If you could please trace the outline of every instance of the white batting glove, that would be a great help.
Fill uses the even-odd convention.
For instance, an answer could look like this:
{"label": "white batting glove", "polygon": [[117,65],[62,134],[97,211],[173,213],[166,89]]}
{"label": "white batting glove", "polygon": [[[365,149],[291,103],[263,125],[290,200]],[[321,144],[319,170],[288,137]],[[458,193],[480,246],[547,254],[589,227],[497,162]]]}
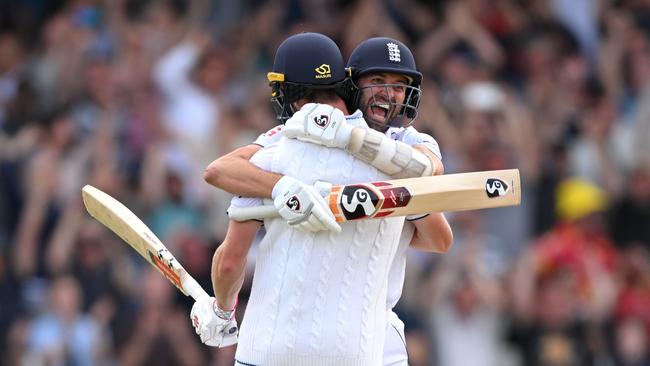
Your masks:
{"label": "white batting glove", "polygon": [[[314,183],[314,187],[321,197],[326,197],[330,194],[332,186],[332,184],[328,182],[322,181],[317,181]],[[329,210],[329,205],[328,208]]]}
{"label": "white batting glove", "polygon": [[325,146],[344,149],[348,144],[354,127],[348,124],[342,111],[329,105],[325,104],[307,103],[289,119],[285,123],[281,131],[283,135],[288,138],[294,138],[303,141]]}
{"label": "white batting glove", "polygon": [[237,343],[238,327],[234,316],[236,310],[226,311],[217,308],[215,297],[205,297],[196,301],[191,310],[190,317],[196,333],[199,335],[202,342],[207,345],[221,348],[233,345]]}
{"label": "white batting glove", "polygon": [[321,187],[317,189],[313,186],[308,185],[288,176],[283,176],[275,185],[272,192],[272,197],[274,200],[274,205],[283,219],[291,226],[306,232],[317,232],[323,230],[329,230],[339,233],[341,229],[334,217],[327,203],[320,193]]}

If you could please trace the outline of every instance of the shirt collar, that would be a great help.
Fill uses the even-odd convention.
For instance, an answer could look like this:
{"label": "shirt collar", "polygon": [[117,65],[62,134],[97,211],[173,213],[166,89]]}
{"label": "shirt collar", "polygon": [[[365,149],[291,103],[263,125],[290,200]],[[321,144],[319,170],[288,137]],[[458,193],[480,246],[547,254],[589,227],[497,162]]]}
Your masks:
{"label": "shirt collar", "polygon": [[363,115],[361,111],[357,109],[355,112],[350,115],[346,116],[346,119],[349,124],[356,127],[361,127],[368,128],[368,126],[366,122],[363,117]]}

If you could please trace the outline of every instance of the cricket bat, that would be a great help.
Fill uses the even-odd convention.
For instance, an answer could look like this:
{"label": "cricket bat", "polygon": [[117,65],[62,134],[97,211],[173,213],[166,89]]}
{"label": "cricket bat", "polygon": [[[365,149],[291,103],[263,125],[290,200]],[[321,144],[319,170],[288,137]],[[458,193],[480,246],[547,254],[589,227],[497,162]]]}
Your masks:
{"label": "cricket bat", "polygon": [[[325,199],[338,222],[357,220],[438,212],[459,211],[519,205],[521,200],[521,189],[519,169],[508,169],[443,175],[333,186],[329,194]],[[229,217],[236,221],[271,218],[278,216],[277,209],[273,205],[244,208],[230,208]]]}
{"label": "cricket bat", "polygon": [[132,247],[180,290],[183,294],[188,295],[196,300],[200,298],[209,296],[197,282],[187,272],[153,232],[131,211],[121,203],[106,193],[90,185],[85,185],[82,190],[82,196],[84,204],[88,213],[97,220],[116,234]]}

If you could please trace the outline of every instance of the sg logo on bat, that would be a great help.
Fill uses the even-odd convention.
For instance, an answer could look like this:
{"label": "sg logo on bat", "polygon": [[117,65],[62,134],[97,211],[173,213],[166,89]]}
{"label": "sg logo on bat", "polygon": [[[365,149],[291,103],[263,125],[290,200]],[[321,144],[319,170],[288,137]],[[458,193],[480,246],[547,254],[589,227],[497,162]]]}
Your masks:
{"label": "sg logo on bat", "polygon": [[393,186],[389,183],[385,182],[374,182],[367,185],[363,184],[356,184],[344,186],[338,197],[338,204],[346,221],[353,220],[364,219],[374,217],[378,218],[389,215],[393,212],[395,208],[407,206],[410,201],[412,195],[407,188],[399,186]]}
{"label": "sg logo on bat", "polygon": [[500,197],[505,195],[510,189],[509,185],[504,181],[498,178],[488,178],[486,182],[486,186],[485,187],[487,196],[490,198]]}
{"label": "sg logo on bat", "polygon": [[379,208],[381,202],[378,194],[368,187],[361,185],[350,185],[343,188],[340,197],[340,202],[343,213],[347,220],[353,220],[365,217],[372,217]]}

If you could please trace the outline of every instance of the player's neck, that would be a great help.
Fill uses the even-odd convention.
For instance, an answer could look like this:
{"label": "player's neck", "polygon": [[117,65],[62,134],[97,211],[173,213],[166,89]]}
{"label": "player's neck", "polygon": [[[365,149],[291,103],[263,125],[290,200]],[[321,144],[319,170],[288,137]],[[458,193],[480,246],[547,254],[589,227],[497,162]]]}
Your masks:
{"label": "player's neck", "polygon": [[325,101],[317,101],[319,102],[313,101],[301,100],[295,103],[294,106],[297,106],[296,111],[300,109],[305,104],[310,103],[314,103],[327,104],[338,109],[342,111],[344,115],[350,115],[350,113],[345,103],[342,99],[338,98],[337,98]]}
{"label": "player's neck", "polygon": [[342,99],[336,99],[338,100],[334,100],[327,103],[328,104],[340,110],[345,114],[343,115],[349,115],[350,113],[346,105]]}

